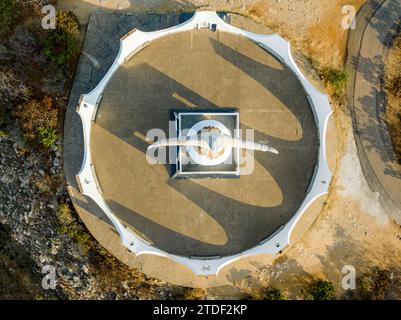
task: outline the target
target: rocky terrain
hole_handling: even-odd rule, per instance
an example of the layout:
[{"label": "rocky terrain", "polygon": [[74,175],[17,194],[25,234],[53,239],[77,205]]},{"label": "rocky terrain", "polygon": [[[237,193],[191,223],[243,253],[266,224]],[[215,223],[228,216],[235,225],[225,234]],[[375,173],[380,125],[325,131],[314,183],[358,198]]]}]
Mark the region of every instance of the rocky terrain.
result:
[{"label": "rocky terrain", "polygon": [[[24,278],[28,279],[29,285],[16,287],[11,295],[7,289],[10,281],[1,276],[0,293],[4,291],[3,297],[37,298],[104,299],[125,298],[123,299],[178,298],[189,294],[188,289],[171,286],[158,280],[149,279],[137,272],[129,270],[117,262],[106,253],[99,254],[99,248],[92,243],[88,244],[88,248],[82,246],[67,235],[60,232],[60,223],[57,217],[58,205],[62,198],[68,202],[65,186],[62,182],[62,161],[57,146],[50,151],[50,165],[44,162],[43,155],[25,149],[18,141],[18,136],[0,137],[0,223],[2,237],[0,241],[0,261],[10,269],[25,274]],[[56,290],[44,290],[41,286],[42,276],[42,267],[48,265],[56,267]],[[107,281],[99,279],[105,275],[101,272],[109,273]],[[112,272],[107,268],[116,263]],[[18,244],[10,249],[10,242]],[[5,272],[7,268],[1,268],[0,273]],[[18,257],[30,257],[22,260]]]},{"label": "rocky terrain", "polygon": [[[48,35],[37,27],[40,23],[40,16],[29,7],[19,7],[19,18],[17,27],[2,37],[0,48],[0,299],[176,299],[188,297],[196,298],[203,295],[202,291],[173,286],[155,279],[151,279],[136,270],[130,270],[110,256],[88,233],[71,206],[65,181],[62,154],[62,132],[64,113],[75,62],[59,68],[43,56],[43,37]],[[55,140],[47,145],[49,135],[41,138],[30,128],[39,123],[46,124],[56,122]],[[42,279],[47,274],[43,267],[55,267],[55,288],[45,290],[42,285]],[[23,112],[30,105],[35,113]],[[50,118],[45,112],[52,113],[56,117]],[[45,108],[38,111],[34,108]]]}]

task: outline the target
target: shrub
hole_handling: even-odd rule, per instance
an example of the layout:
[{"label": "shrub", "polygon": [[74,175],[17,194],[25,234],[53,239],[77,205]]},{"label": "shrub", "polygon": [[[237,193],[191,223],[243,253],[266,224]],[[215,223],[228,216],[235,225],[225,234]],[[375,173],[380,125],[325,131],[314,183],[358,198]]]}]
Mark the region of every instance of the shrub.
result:
[{"label": "shrub", "polygon": [[35,12],[40,13],[41,13],[41,9],[46,5],[53,4],[53,5],[57,4],[58,1],[56,0],[20,0],[21,4],[25,7],[34,9]]},{"label": "shrub", "polygon": [[56,28],[61,31],[71,35],[74,36],[78,36],[79,32],[79,23],[78,19],[74,13],[70,11],[66,12],[58,11],[56,17]]},{"label": "shrub", "polygon": [[315,280],[309,285],[308,292],[306,298],[310,300],[334,300],[336,297],[336,292],[334,287],[332,283],[328,281],[322,280]]},{"label": "shrub", "polygon": [[68,226],[74,223],[74,217],[72,216],[72,212],[69,206],[65,203],[61,203],[58,205],[58,209],[57,216],[60,223],[60,224]]},{"label": "shrub", "polygon": [[51,97],[46,97],[40,102],[33,100],[18,106],[15,112],[20,126],[25,137],[29,140],[39,142],[45,146],[49,146],[49,144],[54,143],[57,138],[56,130],[58,122],[58,113],[56,108],[53,104]]},{"label": "shrub", "polygon": [[0,103],[0,128],[6,121],[6,116],[5,109]]},{"label": "shrub", "polygon": [[60,203],[58,207],[57,216],[58,221],[60,225],[60,232],[66,234],[70,238],[76,242],[77,242],[81,249],[84,254],[87,254],[91,247],[91,238],[89,234],[85,230],[77,221],[74,217],[72,211],[68,205],[64,203]]},{"label": "shrub", "polygon": [[42,127],[42,126],[37,129],[38,131],[38,139],[39,141],[44,147],[49,148],[54,145],[57,141],[57,137],[58,137],[56,132],[54,129],[50,128]]},{"label": "shrub", "polygon": [[263,300],[285,300],[286,298],[282,291],[280,289],[274,288],[268,288],[264,290],[262,294],[263,296]]},{"label": "shrub", "polygon": [[56,31],[51,33],[44,39],[43,54],[49,59],[56,64],[61,65],[69,62],[77,52],[78,46],[78,42],[75,37],[63,31]]},{"label": "shrub", "polygon": [[0,104],[12,104],[19,101],[23,100],[27,100],[30,94],[30,90],[25,84],[13,71],[6,69],[0,69]]},{"label": "shrub", "polygon": [[17,26],[13,34],[9,37],[7,45],[11,52],[16,58],[14,61],[14,65],[22,70],[26,68],[28,64],[32,64],[32,62],[43,62],[44,60],[39,50],[39,40],[38,42],[39,35],[35,34],[35,33],[40,31],[35,30],[34,27]]},{"label": "shrub", "polygon": [[175,290],[171,290],[169,293],[168,299],[175,300],[200,300],[205,299],[205,293],[203,289],[194,288],[186,287],[181,287],[183,288],[178,288]]},{"label": "shrub", "polygon": [[10,30],[12,25],[15,20],[17,7],[16,2],[16,0],[1,0],[0,3],[0,36],[1,36],[6,33]]},{"label": "shrub", "polygon": [[348,80],[348,75],[344,70],[340,70],[326,67],[322,69],[321,76],[324,82],[332,89],[332,93],[337,96],[341,96],[344,92],[347,80]]},{"label": "shrub", "polygon": [[374,268],[372,271],[364,275],[359,281],[360,282],[361,296],[363,299],[376,300],[380,300],[384,299],[392,282],[393,273],[390,270],[378,268]]}]

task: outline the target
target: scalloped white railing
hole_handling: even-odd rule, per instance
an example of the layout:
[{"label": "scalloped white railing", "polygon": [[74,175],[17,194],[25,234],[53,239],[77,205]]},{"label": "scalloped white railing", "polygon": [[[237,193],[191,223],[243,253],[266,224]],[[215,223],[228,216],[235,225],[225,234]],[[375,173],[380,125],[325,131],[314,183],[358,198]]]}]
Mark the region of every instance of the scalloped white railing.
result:
[{"label": "scalloped white railing", "polygon": [[[191,19],[179,25],[165,29],[152,32],[144,32],[134,29],[121,39],[119,52],[114,62],[106,74],[94,90],[81,96],[77,109],[83,124],[84,150],[84,157],[81,169],[76,177],[82,194],[91,198],[104,212],[112,222],[121,238],[122,244],[137,256],[146,254],[161,256],[171,259],[188,267],[197,275],[217,275],[222,268],[235,261],[242,258],[259,254],[276,254],[290,244],[290,236],[297,223],[305,212],[317,198],[327,193],[332,176],[326,157],[326,136],[327,124],[332,111],[327,95],[317,90],[304,76],[293,59],[289,43],[277,34],[269,35],[257,34],[240,29],[225,22],[213,11],[199,11],[194,14]],[[193,30],[193,29],[208,28],[243,36],[253,41],[273,55],[287,66],[297,77],[301,83],[306,93],[313,111],[319,132],[320,143],[318,164],[306,197],[295,215],[284,225],[271,236],[254,247],[236,255],[221,257],[185,257],[167,253],[153,246],[124,226],[113,213],[102,196],[102,192],[97,180],[94,166],[92,162],[90,141],[92,124],[103,92],[109,81],[121,65],[154,40],[175,33]]]}]

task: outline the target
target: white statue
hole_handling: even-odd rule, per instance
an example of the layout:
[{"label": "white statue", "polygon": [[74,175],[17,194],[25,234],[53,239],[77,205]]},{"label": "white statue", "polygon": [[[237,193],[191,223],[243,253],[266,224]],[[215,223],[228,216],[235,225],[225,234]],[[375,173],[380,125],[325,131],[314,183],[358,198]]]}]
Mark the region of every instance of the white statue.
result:
[{"label": "white statue", "polygon": [[179,146],[198,147],[199,153],[209,156],[210,158],[214,158],[220,155],[228,148],[232,149],[233,148],[253,150],[278,154],[278,151],[274,148],[267,145],[249,141],[242,140],[222,133],[214,130],[212,129],[202,133],[194,135],[190,135],[176,138],[162,139],[154,143],[148,147],[148,150],[153,148]]}]

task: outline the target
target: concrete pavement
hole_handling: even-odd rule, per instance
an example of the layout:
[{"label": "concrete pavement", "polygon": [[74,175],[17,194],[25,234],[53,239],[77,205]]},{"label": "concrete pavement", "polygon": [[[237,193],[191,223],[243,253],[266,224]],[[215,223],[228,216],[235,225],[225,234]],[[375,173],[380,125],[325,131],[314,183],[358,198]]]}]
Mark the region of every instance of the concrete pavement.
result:
[{"label": "concrete pavement", "polygon": [[390,217],[401,224],[401,167],[397,162],[385,121],[386,99],[383,88],[384,66],[387,51],[391,45],[392,39],[395,34],[401,18],[401,0],[389,0],[385,1],[373,0],[364,5],[358,14],[356,30],[351,31],[349,39],[347,69],[351,76],[348,88],[348,101],[353,119],[354,131],[359,157],[365,177],[372,191],[377,193],[378,199]]}]

